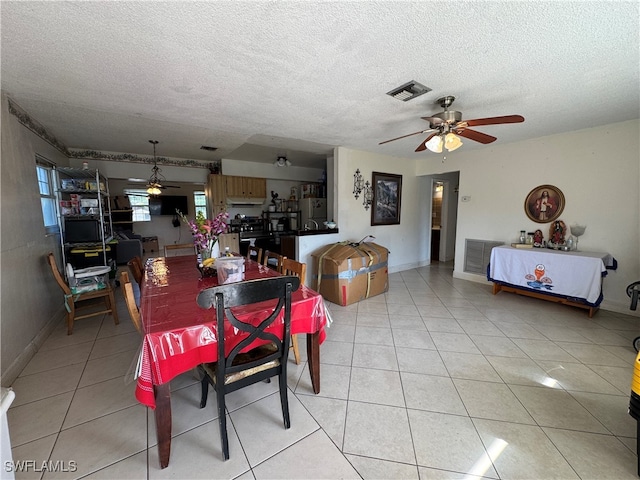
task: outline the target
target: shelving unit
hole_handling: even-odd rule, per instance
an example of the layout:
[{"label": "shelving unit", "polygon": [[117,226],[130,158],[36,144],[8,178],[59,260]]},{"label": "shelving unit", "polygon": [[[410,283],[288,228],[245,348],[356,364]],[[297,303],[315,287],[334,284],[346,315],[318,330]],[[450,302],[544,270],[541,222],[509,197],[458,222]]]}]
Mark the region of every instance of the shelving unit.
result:
[{"label": "shelving unit", "polygon": [[[268,226],[270,224],[272,219],[279,219],[283,217],[288,218],[290,225],[288,230],[296,230],[300,228],[300,211],[295,211],[287,212],[278,211],[272,212],[269,211],[265,212],[267,223]],[[291,223],[291,219],[295,219],[296,223],[296,228],[292,228]]]},{"label": "shelving unit", "polygon": [[69,167],[58,167],[54,169],[55,174],[58,222],[61,234],[62,257],[63,265],[71,263],[74,268],[81,268],[85,265],[75,265],[71,255],[72,249],[93,249],[97,252],[94,256],[102,256],[103,265],[108,265],[109,261],[107,253],[110,249],[107,244],[113,239],[113,231],[107,178],[100,174],[98,170],[87,170]]},{"label": "shelving unit", "polygon": [[127,230],[133,230],[133,210],[131,209],[118,210],[114,209],[115,210],[111,210],[111,217],[113,229],[114,231]]}]

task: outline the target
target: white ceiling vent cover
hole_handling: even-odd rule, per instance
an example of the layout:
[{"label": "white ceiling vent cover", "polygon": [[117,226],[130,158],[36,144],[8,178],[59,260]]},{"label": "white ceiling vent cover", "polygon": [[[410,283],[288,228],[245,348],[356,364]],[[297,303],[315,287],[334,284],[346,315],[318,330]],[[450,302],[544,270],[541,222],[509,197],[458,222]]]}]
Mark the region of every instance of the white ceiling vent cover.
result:
[{"label": "white ceiling vent cover", "polygon": [[409,82],[386,93],[397,99],[404,101],[408,101],[432,90],[429,88],[413,80]]}]

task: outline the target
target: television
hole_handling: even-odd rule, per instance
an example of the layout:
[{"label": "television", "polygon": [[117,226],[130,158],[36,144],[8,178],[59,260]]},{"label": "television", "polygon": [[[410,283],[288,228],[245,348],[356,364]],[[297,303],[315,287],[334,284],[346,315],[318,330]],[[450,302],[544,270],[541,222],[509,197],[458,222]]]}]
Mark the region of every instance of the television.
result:
[{"label": "television", "polygon": [[150,215],[175,215],[177,210],[186,215],[188,215],[188,196],[179,196],[161,195],[159,196],[149,198],[149,207]]},{"label": "television", "polygon": [[65,219],[64,240],[67,243],[96,243],[102,241],[101,230],[101,224],[99,219],[87,218],[80,219]]}]

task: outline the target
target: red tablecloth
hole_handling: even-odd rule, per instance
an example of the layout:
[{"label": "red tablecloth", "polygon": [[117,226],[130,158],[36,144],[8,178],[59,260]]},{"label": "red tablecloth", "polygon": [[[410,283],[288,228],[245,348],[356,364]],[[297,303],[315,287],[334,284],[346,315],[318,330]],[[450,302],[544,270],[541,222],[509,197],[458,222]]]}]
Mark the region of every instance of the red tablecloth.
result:
[{"label": "red tablecloth", "polygon": [[[195,301],[200,290],[217,285],[217,277],[201,278],[196,266],[195,256],[161,257],[150,259],[146,262],[144,279],[141,288],[141,302],[140,309],[144,334],[140,360],[140,370],[135,394],[138,401],[155,409],[154,386],[168,382],[176,376],[195,367],[200,364],[217,361],[217,323],[215,319],[215,309],[206,310],[199,307]],[[302,285],[292,296],[291,334],[320,332],[320,342],[324,342],[326,319],[322,295]],[[280,275],[274,271],[255,262],[245,262],[245,280]],[[245,317],[262,317],[272,302],[264,302],[233,311]],[[225,346],[232,348],[239,340],[234,329],[225,325]]]}]

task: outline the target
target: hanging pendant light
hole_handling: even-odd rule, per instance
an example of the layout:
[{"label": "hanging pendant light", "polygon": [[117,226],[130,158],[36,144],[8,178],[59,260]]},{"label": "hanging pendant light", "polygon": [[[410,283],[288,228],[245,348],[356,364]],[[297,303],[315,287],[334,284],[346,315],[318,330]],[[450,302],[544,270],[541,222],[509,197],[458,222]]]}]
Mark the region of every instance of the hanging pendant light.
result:
[{"label": "hanging pendant light", "polygon": [[147,184],[147,193],[151,195],[157,195],[161,194],[162,183],[165,179],[157,165],[156,150],[156,145],[160,142],[153,140],[149,140],[149,143],[153,144],[153,151],[154,165],[152,169],[152,174]]}]

